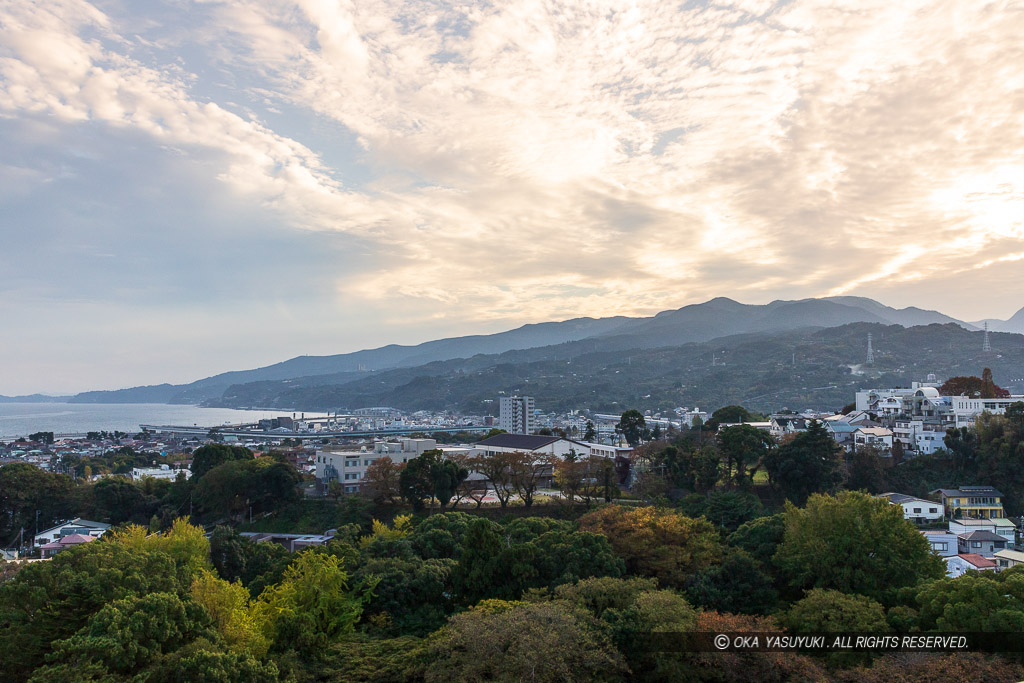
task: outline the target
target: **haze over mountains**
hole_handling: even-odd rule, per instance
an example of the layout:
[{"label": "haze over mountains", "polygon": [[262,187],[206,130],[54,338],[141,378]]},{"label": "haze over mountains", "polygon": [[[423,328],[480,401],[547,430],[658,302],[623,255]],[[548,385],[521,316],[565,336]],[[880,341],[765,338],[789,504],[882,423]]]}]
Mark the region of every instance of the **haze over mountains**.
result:
[{"label": "haze over mountains", "polygon": [[[184,403],[263,407],[246,401],[245,397],[269,399],[288,388],[338,386],[360,381],[370,372],[414,368],[438,362],[570,344],[574,354],[665,348],[704,342],[739,335],[772,335],[797,330],[838,327],[855,323],[872,323],[906,327],[953,323],[972,332],[980,329],[979,324],[960,321],[943,314],[914,307],[895,309],[868,298],[842,296],[792,301],[774,301],[765,305],[746,305],[723,297],[646,317],[579,318],[565,321],[531,324],[501,333],[443,339],[412,346],[393,345],[332,356],[302,356],[253,370],[227,372],[182,385],[163,384],[112,391],[85,392],[63,399],[75,402],[116,403]],[[1024,333],[1024,308],[1007,321],[988,320],[991,331]],[[37,395],[25,400],[45,400]]]}]

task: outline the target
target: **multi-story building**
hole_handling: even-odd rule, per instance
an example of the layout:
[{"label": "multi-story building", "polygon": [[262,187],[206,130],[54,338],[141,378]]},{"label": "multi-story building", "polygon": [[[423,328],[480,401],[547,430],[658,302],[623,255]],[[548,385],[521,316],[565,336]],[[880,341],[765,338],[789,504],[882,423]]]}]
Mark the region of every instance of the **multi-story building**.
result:
[{"label": "multi-story building", "polygon": [[315,476],[319,485],[323,487],[336,482],[344,486],[344,493],[357,493],[365,477],[367,468],[376,461],[384,457],[390,457],[396,464],[405,462],[437,447],[435,439],[415,439],[409,438],[392,442],[384,441],[375,441],[372,447],[363,446],[356,450],[350,448],[343,450],[320,450],[315,453]]},{"label": "multi-story building", "polygon": [[933,522],[940,521],[944,518],[942,509],[939,503],[922,499],[900,493],[890,492],[881,494],[878,497],[887,499],[892,505],[900,505],[903,509],[905,519],[919,523]]},{"label": "multi-story building", "polygon": [[528,396],[514,396],[510,397],[499,397],[499,428],[511,434],[531,434],[533,430],[533,418],[535,407],[533,398]]},{"label": "multi-story building", "polygon": [[945,557],[956,555],[959,553],[959,540],[956,535],[949,531],[943,530],[926,530],[920,532],[929,543],[932,552],[940,556]]},{"label": "multi-story building", "polygon": [[933,496],[938,495],[947,516],[951,519],[960,517],[977,519],[1002,518],[1005,514],[1001,500],[1002,494],[991,486],[962,486],[957,489],[938,489],[929,493]]},{"label": "multi-story building", "polygon": [[1024,402],[1024,396],[1017,395],[1004,398],[972,398],[965,396],[958,396],[950,397],[953,420],[956,427],[971,427],[982,412],[987,412],[999,415],[1005,413],[1006,408],[1017,402]]},{"label": "multi-story building", "polygon": [[1016,527],[1010,519],[1003,517],[993,517],[986,519],[951,519],[948,524],[950,532],[957,535],[983,530],[996,534],[1006,539],[1009,544],[1015,544]]}]

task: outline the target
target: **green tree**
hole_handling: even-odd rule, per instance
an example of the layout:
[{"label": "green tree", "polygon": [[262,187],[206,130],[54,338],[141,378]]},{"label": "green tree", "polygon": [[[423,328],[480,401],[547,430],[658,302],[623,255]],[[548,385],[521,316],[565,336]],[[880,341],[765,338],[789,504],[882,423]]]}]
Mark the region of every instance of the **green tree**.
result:
[{"label": "green tree", "polygon": [[741,405],[729,405],[718,409],[712,413],[706,424],[707,427],[714,431],[722,424],[730,424],[750,422],[754,420],[756,416]]},{"label": "green tree", "polygon": [[596,438],[596,431],[594,423],[588,419],[583,437],[583,441],[588,442],[593,442]]},{"label": "green tree", "polygon": [[869,445],[856,447],[846,458],[847,475],[846,480],[846,487],[851,490],[864,490],[876,494],[886,490],[886,476],[881,453],[874,447]]},{"label": "green tree", "polygon": [[432,559],[383,557],[368,559],[353,574],[354,581],[365,583],[375,579],[380,581],[366,602],[364,618],[379,632],[389,635],[426,635],[442,626],[454,608],[452,574],[457,562],[451,559]]},{"label": "green tree", "polygon": [[434,485],[433,472],[441,460],[439,450],[429,450],[407,462],[399,474],[399,488],[402,496],[417,512],[425,507],[425,500],[434,496]]},{"label": "green tree", "polygon": [[843,492],[835,496],[813,494],[803,510],[788,503],[785,510],[785,535],[774,559],[794,589],[824,588],[865,595],[887,604],[893,603],[899,588],[945,575],[945,567],[941,559],[932,553],[928,543],[911,522],[904,519],[902,508],[860,492]]},{"label": "green tree", "polygon": [[704,516],[717,527],[728,533],[735,531],[740,525],[763,514],[763,507],[758,497],[747,491],[713,491],[707,495],[693,494],[680,500],[679,507],[687,515],[693,517]]},{"label": "green tree", "polygon": [[115,525],[131,521],[140,522],[151,515],[153,507],[153,501],[149,501],[139,486],[128,480],[118,477],[109,477],[100,480],[93,485],[93,495],[95,507],[96,517],[106,520]]},{"label": "green tree", "polygon": [[799,505],[804,503],[810,494],[817,492],[834,492],[843,481],[845,470],[840,448],[819,421],[812,421],[807,430],[796,435],[793,440],[765,454],[764,462],[772,485],[790,500]]},{"label": "green tree", "polygon": [[428,683],[456,680],[520,681],[528,680],[540,683],[571,680],[606,681],[618,680],[627,672],[621,657],[593,617],[580,610],[553,603],[516,604],[509,609],[490,612],[473,610],[456,616],[430,639],[427,649],[428,665],[425,676]]},{"label": "green tree", "polygon": [[[217,643],[217,635],[212,626],[211,618],[202,607],[193,602],[181,600],[176,594],[162,592],[116,600],[106,605],[75,636],[54,643],[54,652],[50,659],[72,670],[79,667],[100,667],[106,672],[125,675],[141,673],[162,656],[198,639]],[[47,680],[57,672],[45,669],[37,673],[38,680]]]},{"label": "green tree", "polygon": [[443,512],[461,484],[468,478],[469,470],[452,459],[442,459],[431,468],[431,476],[433,484],[433,494],[437,499]]},{"label": "green tree", "polygon": [[224,463],[236,460],[253,459],[253,453],[244,447],[216,443],[202,446],[192,453],[192,462],[190,468],[192,472],[192,476],[196,478],[204,476],[207,472]]},{"label": "green tree", "polygon": [[355,624],[359,621],[363,606],[363,597],[349,590],[347,573],[338,557],[322,553],[304,551],[299,553],[285,571],[281,582],[265,589],[257,600],[269,612],[268,633],[278,651],[292,649],[307,655],[315,655],[323,651],[330,644],[353,632]]},{"label": "green tree", "polygon": [[1014,568],[997,574],[986,572],[969,572],[955,579],[944,578],[924,584],[917,590],[916,601],[919,612],[919,625],[922,630],[956,631],[963,632],[1024,632],[1024,569]]},{"label": "green tree", "polygon": [[698,572],[687,582],[686,595],[690,602],[703,608],[737,614],[766,614],[773,610],[779,598],[772,585],[772,580],[749,554],[740,549],[734,549],[726,553],[722,563],[708,567]]},{"label": "green tree", "polygon": [[615,427],[616,432],[622,435],[626,440],[629,445],[635,447],[640,444],[646,425],[646,421],[643,414],[639,411],[635,409],[629,409],[622,413],[620,420]]},{"label": "green tree", "polygon": [[463,549],[454,576],[455,590],[465,604],[472,604],[484,598],[518,599],[523,591],[532,588],[548,588],[594,576],[618,576],[624,573],[624,564],[614,553],[610,544],[604,536],[574,530],[564,523],[547,524],[548,520],[530,519],[513,522],[504,528],[486,520],[478,519],[470,523],[463,541]]},{"label": "green tree", "polygon": [[774,440],[769,434],[750,425],[742,424],[720,429],[717,438],[725,472],[726,481],[740,487],[747,487],[751,485],[753,476],[760,467],[765,456],[776,445]]},{"label": "green tree", "polygon": [[276,583],[292,559],[292,554],[278,543],[255,543],[241,536],[231,528],[223,526],[217,526],[210,536],[210,555],[212,563],[219,576],[231,582],[239,581],[248,588],[260,577],[268,577],[270,583]]},{"label": "green tree", "polygon": [[206,559],[209,548],[196,547],[204,555],[199,559],[187,548],[197,544],[185,533],[169,539],[158,537],[147,543],[144,529],[124,543],[117,535],[63,551],[47,562],[35,563],[21,570],[10,580],[0,585],[0,659],[5,665],[4,675],[14,680],[25,680],[35,668],[41,665],[53,642],[71,637],[108,603],[154,593],[184,594]]},{"label": "green tree", "polygon": [[60,521],[74,516],[75,496],[74,484],[68,476],[48,473],[28,463],[14,463],[0,466],[0,536],[6,542],[15,537],[23,527],[27,539],[35,533],[38,510],[38,531],[42,531]]},{"label": "green tree", "polygon": [[779,514],[753,519],[740,525],[727,539],[729,545],[744,550],[764,566],[772,567],[772,559],[783,541],[786,527],[784,514]]}]

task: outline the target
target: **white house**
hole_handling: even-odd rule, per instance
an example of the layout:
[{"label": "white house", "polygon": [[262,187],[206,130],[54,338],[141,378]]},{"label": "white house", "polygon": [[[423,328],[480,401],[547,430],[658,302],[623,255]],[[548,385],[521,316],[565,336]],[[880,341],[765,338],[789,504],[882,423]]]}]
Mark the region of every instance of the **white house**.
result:
[{"label": "white house", "polygon": [[1007,569],[1024,563],[1024,552],[1013,550],[1006,549],[996,552],[993,559],[996,561],[998,570]]},{"label": "white house", "polygon": [[992,570],[994,571],[997,565],[995,561],[977,554],[959,554],[946,558],[947,570],[947,576],[953,578],[958,577],[971,570],[981,571]]},{"label": "white house", "polygon": [[78,535],[97,537],[101,536],[108,531],[111,525],[79,518],[75,518],[39,533],[34,537],[36,545],[42,545],[53,542],[58,541],[65,536]]},{"label": "white house", "polygon": [[919,523],[941,521],[944,517],[942,507],[939,503],[922,499],[899,493],[890,492],[881,494],[878,497],[887,499],[892,505],[900,505],[903,509],[905,519]]},{"label": "white house", "polygon": [[958,554],[958,539],[956,535],[948,531],[942,530],[929,531],[924,529],[921,533],[929,543],[932,552],[943,557],[948,557]]},{"label": "white house", "polygon": [[1001,536],[1009,543],[1014,543],[1016,527],[1010,519],[1003,517],[984,519],[953,519],[949,521],[948,527],[951,533],[958,535],[982,530],[991,532]]},{"label": "white house", "polygon": [[858,427],[853,433],[853,440],[856,447],[871,446],[886,454],[890,454],[893,446],[893,432],[886,428],[882,427]]}]

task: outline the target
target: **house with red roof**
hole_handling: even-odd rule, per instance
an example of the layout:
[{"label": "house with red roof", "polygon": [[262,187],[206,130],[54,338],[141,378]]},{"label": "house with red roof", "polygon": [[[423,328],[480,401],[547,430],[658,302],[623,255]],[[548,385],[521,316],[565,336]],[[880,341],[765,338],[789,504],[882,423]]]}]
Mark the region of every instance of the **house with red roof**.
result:
[{"label": "house with red roof", "polygon": [[97,537],[80,534],[70,534],[60,538],[60,539],[44,545],[40,546],[42,559],[47,559],[52,557],[59,552],[70,547],[90,542],[95,541]]},{"label": "house with red roof", "polygon": [[947,570],[947,576],[953,578],[959,577],[968,571],[995,571],[997,564],[993,559],[988,558],[976,553],[960,553],[946,558]]}]

